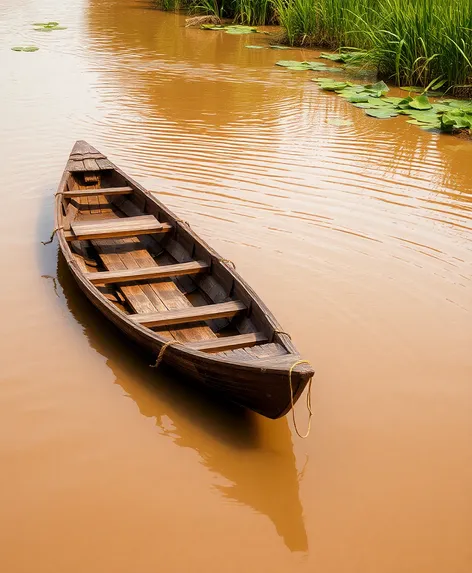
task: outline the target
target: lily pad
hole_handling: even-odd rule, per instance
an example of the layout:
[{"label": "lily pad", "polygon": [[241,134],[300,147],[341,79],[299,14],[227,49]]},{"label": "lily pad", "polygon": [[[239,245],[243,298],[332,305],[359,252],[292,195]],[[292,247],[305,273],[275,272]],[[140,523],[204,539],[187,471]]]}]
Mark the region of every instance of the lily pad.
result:
[{"label": "lily pad", "polygon": [[33,23],[32,25],[36,27],[55,27],[59,25],[59,22],[54,22],[50,21],[52,22]]},{"label": "lily pad", "polygon": [[386,97],[382,98],[383,101],[389,103],[396,105],[397,105],[403,101],[404,101],[404,98],[399,97],[395,97],[391,96],[393,97]]},{"label": "lily pad", "polygon": [[283,60],[276,62],[276,65],[292,70],[297,71],[304,71],[308,70],[324,72],[336,72],[339,70],[336,68],[327,68],[325,64],[319,62],[301,61],[286,61]]},{"label": "lily pad", "polygon": [[246,45],[245,47],[249,49],[264,49],[265,47],[266,46],[254,45]]},{"label": "lily pad", "polygon": [[33,24],[35,31],[48,32],[54,31],[57,30],[63,30],[67,29],[66,27],[62,26],[60,26],[58,22],[48,22],[46,23],[37,23]]},{"label": "lily pad", "polygon": [[294,49],[288,46],[278,45],[270,45],[269,47],[270,49],[285,50]]},{"label": "lily pad", "polygon": [[339,82],[332,80],[326,80],[318,78],[312,81],[318,82],[321,88],[326,91],[336,91],[345,89],[347,87],[352,86],[352,84],[348,82]]},{"label": "lily pad", "polygon": [[200,27],[200,29],[209,30],[222,30],[226,29],[226,26],[225,25],[217,24],[202,24]]},{"label": "lily pad", "polygon": [[229,34],[239,35],[240,34],[248,34],[257,32],[257,28],[248,26],[236,25],[226,26],[226,33]]},{"label": "lily pad", "polygon": [[386,108],[381,108],[377,109],[369,109],[365,111],[366,115],[379,119],[386,119],[396,117],[398,114],[395,110]]},{"label": "lily pad", "polygon": [[388,86],[382,81],[381,81],[374,84],[369,84],[365,86],[365,91],[366,91],[370,92],[373,97],[380,97],[386,94],[389,90]]},{"label": "lily pad", "polygon": [[33,46],[15,46],[17,47],[12,47],[11,50],[18,52],[35,52],[39,50],[39,47]]},{"label": "lily pad", "polygon": [[428,99],[426,95],[421,95],[416,97],[409,102],[409,107],[419,110],[427,110],[432,108],[432,106]]},{"label": "lily pad", "polygon": [[345,52],[332,54],[330,53],[321,53],[319,57],[325,59],[331,60],[332,61],[341,63],[350,64],[358,62],[364,58],[365,58],[366,54],[365,52],[356,51],[354,52]]}]

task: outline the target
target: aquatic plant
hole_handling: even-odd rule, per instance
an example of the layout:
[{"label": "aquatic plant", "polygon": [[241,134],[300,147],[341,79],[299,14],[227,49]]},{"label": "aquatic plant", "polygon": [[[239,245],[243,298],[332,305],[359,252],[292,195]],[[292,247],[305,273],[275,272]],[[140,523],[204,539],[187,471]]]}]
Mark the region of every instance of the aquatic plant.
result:
[{"label": "aquatic plant", "polygon": [[16,46],[11,48],[12,51],[21,52],[35,52],[39,50],[39,47],[35,46]]},{"label": "aquatic plant", "polygon": [[464,129],[471,130],[472,126],[472,100],[443,99],[432,103],[425,94],[403,97],[386,96],[390,88],[382,81],[373,84],[361,85],[345,81],[337,81],[330,78],[313,78],[322,90],[335,93],[345,99],[356,107],[363,109],[368,116],[380,119],[387,119],[403,115],[408,117],[407,123],[415,125],[427,130],[439,130],[443,132],[451,132]]},{"label": "aquatic plant", "polygon": [[49,22],[45,23],[34,23],[33,26],[35,30],[36,31],[45,32],[49,32],[59,30],[63,30],[67,29],[66,27],[62,26],[60,26],[58,22]]},{"label": "aquatic plant", "polygon": [[472,83],[472,0],[272,0],[280,23],[285,28],[286,40],[290,45],[312,45],[339,48],[343,46],[355,47],[363,50],[362,61],[371,65],[381,76],[394,81],[399,85],[408,84],[424,86],[436,82],[444,82],[447,87]]}]

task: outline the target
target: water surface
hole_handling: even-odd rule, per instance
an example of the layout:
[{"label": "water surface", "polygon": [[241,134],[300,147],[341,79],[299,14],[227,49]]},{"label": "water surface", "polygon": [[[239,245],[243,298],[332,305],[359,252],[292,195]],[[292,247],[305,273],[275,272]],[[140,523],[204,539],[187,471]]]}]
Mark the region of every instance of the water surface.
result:
[{"label": "water surface", "polygon": [[[0,382],[0,563],[5,573],[176,571],[368,573],[469,573],[472,567],[472,240],[472,143],[426,133],[398,119],[386,121],[372,120],[340,98],[322,93],[306,73],[295,73],[273,66],[278,59],[313,59],[310,51],[248,50],[244,45],[267,42],[264,36],[234,36],[185,28],[183,16],[159,13],[138,0],[0,1],[0,44],[2,132],[0,143],[2,196],[0,257],[4,279],[0,282],[2,359]],[[53,195],[74,140],[86,139],[159,196],[225,257],[232,260],[282,322],[302,352],[316,366],[313,431],[307,441],[298,440],[288,419],[270,421],[199,394],[170,372],[149,370],[146,359],[103,321],[79,293],[54,247],[40,246],[53,227]],[[50,33],[32,32],[31,22],[56,20],[69,29]],[[37,53],[14,53],[11,45],[39,45]],[[350,127],[331,126],[331,118],[351,119]],[[302,425],[307,419],[301,404],[296,410]]]}]

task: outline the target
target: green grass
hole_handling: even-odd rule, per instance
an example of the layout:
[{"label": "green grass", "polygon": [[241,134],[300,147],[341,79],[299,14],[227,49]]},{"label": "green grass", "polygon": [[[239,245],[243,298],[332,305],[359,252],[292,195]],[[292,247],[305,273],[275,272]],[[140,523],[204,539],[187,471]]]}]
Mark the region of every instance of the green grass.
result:
[{"label": "green grass", "polygon": [[368,60],[372,66],[378,69],[380,76],[402,85],[408,84],[425,86],[443,81],[447,87],[472,83],[472,0],[272,0],[281,25],[285,28],[287,41],[292,45],[314,45],[335,48],[346,46],[360,48],[368,51]]}]

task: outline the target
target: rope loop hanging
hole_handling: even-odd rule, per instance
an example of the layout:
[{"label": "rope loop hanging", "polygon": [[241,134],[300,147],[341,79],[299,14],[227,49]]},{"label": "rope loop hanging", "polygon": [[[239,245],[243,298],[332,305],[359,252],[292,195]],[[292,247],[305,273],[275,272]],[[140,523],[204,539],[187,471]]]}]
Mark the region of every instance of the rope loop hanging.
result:
[{"label": "rope loop hanging", "polygon": [[234,262],[231,260],[223,258],[222,258],[218,260],[220,263],[224,263],[228,264],[232,266],[233,270],[236,270],[236,266]]},{"label": "rope loop hanging", "polygon": [[289,373],[289,381],[290,391],[291,407],[293,424],[296,432],[299,437],[303,439],[307,438],[309,436],[311,428],[312,415],[313,415],[311,403],[311,396],[313,376],[310,378],[307,393],[306,404],[309,415],[308,421],[308,425],[307,430],[305,434],[301,434],[298,428],[295,415],[293,397],[292,374],[293,371],[296,366],[302,364],[309,364],[308,360],[298,360],[292,364]]},{"label": "rope loop hanging", "polygon": [[53,242],[54,237],[56,233],[64,228],[63,226],[58,226],[60,227],[55,228],[52,233],[49,240],[47,241],[42,241],[40,242],[44,245],[47,245]]},{"label": "rope loop hanging", "polygon": [[163,344],[163,345],[160,350],[155,363],[150,365],[151,368],[158,368],[162,361],[164,357],[165,352],[168,347],[174,344],[181,344],[179,341],[175,340],[170,340]]}]

